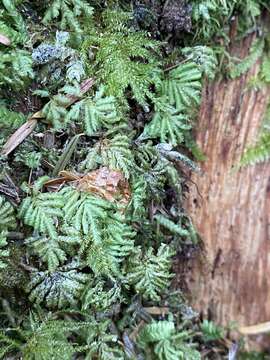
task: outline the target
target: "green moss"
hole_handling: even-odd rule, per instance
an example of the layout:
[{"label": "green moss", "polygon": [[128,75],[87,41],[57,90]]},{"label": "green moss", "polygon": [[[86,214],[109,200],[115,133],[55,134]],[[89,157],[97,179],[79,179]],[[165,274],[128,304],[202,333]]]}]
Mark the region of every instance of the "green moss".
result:
[{"label": "green moss", "polygon": [[[104,2],[77,0],[56,0],[41,2],[3,0],[0,15],[0,33],[11,40],[10,46],[0,43],[0,103],[0,145],[37,110],[42,109],[43,116],[27,139],[7,157],[1,157],[2,172],[1,183],[0,214],[0,358],[21,357],[25,359],[138,359],[201,359],[200,348],[221,345],[222,331],[211,322],[204,322],[201,327],[194,320],[196,316],[171,289],[173,259],[176,252],[196,246],[197,235],[189,218],[183,209],[183,200],[186,195],[186,174],[182,168],[198,172],[197,164],[190,158],[203,158],[192,137],[201,100],[201,93],[206,77],[210,82],[220,71],[222,53],[227,60],[228,27],[233,17],[238,14],[240,26],[238,35],[242,36],[256,24],[264,3],[245,0],[238,2],[222,0],[191,1],[192,10],[184,0],[164,13],[160,2],[152,9],[145,3],[117,1]],[[234,76],[241,76],[264,52],[264,59],[260,76],[263,81],[268,82],[267,38],[254,42],[247,59],[234,67]],[[86,92],[80,89],[87,77],[93,77],[93,86]],[[264,134],[264,160],[269,140]],[[146,15],[152,10],[154,15],[151,21]],[[183,24],[179,24],[179,16],[184,16]],[[244,27],[242,19],[249,19]]]}]

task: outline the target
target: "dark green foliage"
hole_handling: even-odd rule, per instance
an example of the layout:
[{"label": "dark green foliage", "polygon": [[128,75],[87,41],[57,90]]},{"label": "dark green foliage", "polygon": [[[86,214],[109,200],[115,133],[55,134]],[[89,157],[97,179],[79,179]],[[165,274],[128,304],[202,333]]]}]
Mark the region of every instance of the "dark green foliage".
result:
[{"label": "dark green foliage", "polygon": [[[55,96],[47,103],[43,109],[43,113],[46,118],[53,126],[57,130],[65,128],[71,123],[78,122],[82,122],[86,134],[90,136],[92,135],[102,127],[109,128],[119,121],[116,110],[115,102],[115,98],[111,96],[104,97],[104,88],[100,88],[93,98],[89,96],[84,98],[71,107],[69,111],[66,108],[70,101],[68,97],[61,93]],[[66,86],[61,90],[71,96],[80,96],[79,89],[76,87]]]},{"label": "dark green foliage", "polygon": [[82,298],[82,308],[85,312],[88,308],[100,311],[105,311],[109,309],[113,304],[118,302],[122,302],[123,299],[121,293],[121,288],[116,285],[111,288],[105,287],[105,282],[101,280],[93,287],[93,281],[90,281],[89,286],[85,288],[85,291]]},{"label": "dark green foliage", "polygon": [[1,344],[0,353],[0,358],[3,359],[5,358],[3,357],[12,351],[19,349],[21,344],[15,341],[10,337],[1,332],[0,335],[0,346]]},{"label": "dark green foliage", "polygon": [[204,320],[201,325],[201,330],[203,334],[204,339],[207,341],[213,341],[221,339],[224,337],[224,330],[223,328],[218,326],[214,323],[212,321]]},{"label": "dark green foliage", "polygon": [[21,206],[19,213],[19,217],[23,219],[24,223],[33,227],[35,230],[48,235],[53,238],[56,238],[57,236],[56,228],[54,219],[63,217],[62,207],[64,206],[63,197],[57,193],[40,193],[32,198],[30,197],[25,198]]},{"label": "dark green foliage", "polygon": [[[11,341],[9,337],[5,336],[4,334],[0,334],[0,341],[2,354],[8,353],[11,350],[19,351],[19,349],[22,349],[22,353],[23,359],[32,360],[47,360],[55,358],[62,360],[70,360],[76,352],[80,352],[83,348],[68,340],[68,336],[73,332],[91,326],[87,323],[82,323],[60,320],[56,320],[51,318],[40,320],[35,314],[31,314],[28,325],[23,329],[18,331],[20,340],[15,341]],[[18,329],[14,329],[15,333]]]},{"label": "dark green foliage", "polygon": [[238,30],[240,34],[247,34],[252,28],[256,26],[256,23],[264,7],[267,7],[267,3],[263,0],[241,0],[237,1],[225,0],[208,0],[204,1],[198,0],[193,1],[192,14],[192,20],[196,23],[195,34],[195,39],[207,42],[222,38],[227,43],[229,43],[228,30],[228,25],[234,14],[239,15],[239,28]]},{"label": "dark green foliage", "polygon": [[189,234],[187,230],[181,228],[181,226],[176,224],[166,217],[160,214],[156,215],[155,216],[155,220],[161,225],[165,228],[169,230],[172,234],[175,234],[186,237]]},{"label": "dark green foliage", "polygon": [[154,53],[158,50],[158,43],[150,39],[146,33],[135,31],[127,24],[130,18],[130,14],[124,13],[119,10],[111,11],[107,10],[104,14],[103,18],[104,24],[104,28],[100,30],[102,32],[102,36],[91,35],[83,44],[83,51],[86,53],[90,48],[97,49],[95,56],[94,65],[91,64],[91,72],[95,73],[98,68],[99,81],[106,83],[107,94],[114,96],[122,101],[126,90],[130,86],[132,91],[132,95],[140,104],[145,105],[147,96],[151,97],[150,86],[154,81],[154,73],[158,64]]},{"label": "dark green foliage", "polygon": [[242,166],[253,165],[259,163],[264,162],[268,160],[270,156],[270,135],[269,131],[264,131],[258,140],[256,145],[252,147],[247,148],[241,159],[240,164]]},{"label": "dark green foliage", "polygon": [[231,78],[235,78],[240,76],[244,73],[250,69],[250,68],[259,58],[262,55],[264,47],[264,40],[258,39],[253,42],[253,43],[250,49],[250,52],[248,56],[244,59],[240,60],[238,64],[233,67],[230,73]]},{"label": "dark green foliage", "polygon": [[49,271],[51,272],[57,269],[58,266],[66,260],[66,256],[65,252],[61,248],[58,238],[49,237],[42,235],[44,236],[37,236],[30,238],[26,239],[26,244],[32,249],[33,253],[38,255],[42,261],[46,263]]},{"label": "dark green foliage", "polygon": [[130,139],[125,135],[118,134],[108,141],[107,143],[105,142],[102,144],[100,153],[102,161],[102,164],[112,169],[116,169],[122,171],[126,178],[129,178],[134,162],[132,153],[130,147]]},{"label": "dark green foliage", "polygon": [[79,120],[83,119],[83,126],[85,131],[87,135],[91,136],[102,127],[110,128],[114,123],[118,121],[117,116],[115,98],[111,96],[104,97],[104,88],[100,88],[100,89],[92,100],[90,97],[85,98],[73,105],[67,116],[69,121],[72,120]]},{"label": "dark green foliage", "polygon": [[[227,27],[234,16],[239,15],[239,35],[243,36],[257,26],[257,19],[264,5],[253,0],[230,1],[220,0],[167,2],[163,10],[160,1],[149,7],[147,2],[108,1],[62,0],[39,1],[1,0],[0,33],[11,41],[10,45],[0,44],[0,81],[1,89],[0,112],[0,145],[4,145],[7,138],[35,112],[42,109],[43,118],[38,119],[36,129],[8,156],[1,156],[0,205],[0,358],[87,360],[141,359],[154,360],[200,360],[191,329],[196,328],[196,338],[204,349],[221,337],[221,330],[211,322],[193,323],[195,314],[171,288],[173,258],[176,254],[184,257],[183,249],[193,248],[197,240],[196,232],[183,208],[183,200],[186,196],[188,172],[200,170],[191,158],[198,152],[192,136],[200,103],[204,78],[213,79],[219,66],[232,70],[232,61],[225,48],[229,43]],[[263,37],[254,43],[248,56],[241,63],[234,59],[234,77],[243,74],[267,49],[268,41],[263,31]],[[259,80],[268,82],[268,55],[265,53]],[[260,158],[266,158],[269,139],[264,135]],[[93,78],[92,86],[86,94],[81,84],[89,77]]]},{"label": "dark green foliage", "polygon": [[135,219],[138,215],[138,219],[139,218],[145,214],[145,209],[144,205],[146,201],[147,197],[147,192],[146,194],[147,188],[147,184],[144,178],[142,177],[138,177],[137,179],[136,177],[132,187],[132,198],[130,202],[130,206],[132,209],[133,215]]},{"label": "dark green foliage", "polygon": [[6,261],[8,258],[10,253],[7,247],[8,243],[7,242],[6,235],[7,235],[5,231],[1,231],[3,232],[0,232],[0,270],[5,268],[6,266]]},{"label": "dark green foliage", "polygon": [[25,24],[21,15],[17,10],[13,0],[1,0],[2,6],[0,13],[0,33],[7,37],[11,43],[10,46],[4,46],[0,43],[0,87],[7,85],[16,88],[24,87],[26,80],[34,77],[34,73],[32,69],[32,60],[29,52],[19,47],[22,47],[27,39],[27,33]]},{"label": "dark green foliage", "polygon": [[167,97],[159,99],[156,103],[155,110],[155,114],[151,122],[145,128],[144,132],[144,136],[147,137],[160,138],[160,142],[169,142],[173,145],[181,144],[184,140],[184,132],[191,129],[191,126],[186,115],[179,113],[175,107],[166,103]]},{"label": "dark green foliage", "polygon": [[126,224],[126,219],[119,214],[112,214],[107,219],[107,223],[102,233],[100,238],[93,238],[92,243],[87,250],[87,263],[95,274],[95,275],[102,274],[111,277],[122,277],[120,270],[120,264],[123,260],[127,259],[132,252],[134,247],[134,241],[133,239],[136,234],[132,227]]},{"label": "dark green foliage", "polygon": [[186,342],[190,337],[189,332],[183,331],[177,332],[173,321],[155,321],[143,327],[142,332],[141,330],[140,334],[139,342],[142,347],[152,346],[153,350],[156,357],[151,357],[151,350],[149,353],[149,359],[170,360],[200,360],[201,358],[200,353],[193,348],[192,344],[187,344]]},{"label": "dark green foliage", "polygon": [[256,144],[247,148],[242,156],[241,160],[239,165],[242,166],[253,165],[267,161],[270,157],[270,130],[269,126],[270,112],[270,108],[268,104],[268,106],[265,115],[263,124],[257,141],[256,140]]},{"label": "dark green foliage", "polygon": [[267,161],[270,157],[270,135],[269,130],[263,132],[258,140],[256,145],[253,147],[248,148],[245,152],[241,160],[241,164],[242,166],[251,165]]},{"label": "dark green foliage", "polygon": [[[126,222],[125,218],[116,211],[116,207],[111,203],[101,198],[66,187],[58,193],[38,193],[33,198],[29,197],[25,199],[21,207],[19,214],[26,224],[32,226],[35,231],[42,233],[42,236],[35,236],[27,240],[26,243],[33,253],[39,255],[42,261],[46,263],[50,272],[55,271],[60,264],[65,262],[67,258],[66,253],[70,252],[70,246],[80,246],[80,254],[86,254],[87,262],[94,273],[115,274],[120,275],[118,264],[124,258],[128,256],[133,249],[134,243],[133,238],[135,233],[132,229]],[[63,233],[59,236],[57,233],[56,223],[59,231]]]},{"label": "dark green foliage", "polygon": [[11,111],[6,107],[4,106],[0,106],[0,123],[1,131],[5,131],[6,132],[16,129],[21,125],[22,125],[25,120],[25,116],[22,113]]},{"label": "dark green foliage", "polygon": [[43,107],[42,112],[47,121],[52,124],[55,129],[59,130],[66,127],[68,123],[68,119],[69,120],[67,116],[68,112],[67,113],[66,107],[69,103],[68,97],[61,93],[57,94]]},{"label": "dark green foliage", "polygon": [[59,19],[60,21],[59,25],[62,30],[67,29],[71,29],[76,32],[82,32],[80,21],[80,17],[89,20],[93,12],[93,8],[84,0],[52,0],[50,3],[48,8],[43,19],[44,24],[48,24],[54,21]]},{"label": "dark green foliage", "polygon": [[191,128],[190,117],[191,109],[198,106],[200,102],[201,80],[201,72],[198,66],[193,62],[189,61],[170,71],[168,77],[158,83],[158,90],[160,97],[155,100],[155,113],[151,122],[145,127],[143,135],[145,137],[152,137],[159,138],[163,142],[168,142],[174,145],[181,144],[184,140],[185,135]]},{"label": "dark green foliage", "polygon": [[16,86],[23,85],[25,80],[29,78],[33,78],[34,74],[32,68],[32,60],[27,51],[21,50],[16,50],[1,54],[0,67],[0,85],[7,84],[12,86]]},{"label": "dark green foliage", "polygon": [[201,72],[205,74],[209,79],[213,79],[214,78],[217,65],[217,59],[214,52],[212,48],[206,46],[202,46],[198,45],[199,46],[190,47],[186,47],[182,49],[182,52],[185,57],[189,60],[195,62],[201,68]]},{"label": "dark green foliage", "polygon": [[121,262],[131,254],[134,247],[134,238],[136,235],[136,233],[131,226],[127,224],[124,216],[119,213],[116,213],[108,219],[108,224],[104,236],[104,241],[107,247],[109,252],[116,262]]},{"label": "dark green foliage", "polygon": [[224,1],[220,0],[206,0],[208,1],[195,0],[193,5],[192,12],[192,19],[197,23],[195,38],[202,38],[206,40],[211,40],[211,38],[217,36],[224,35],[224,25],[228,20],[235,6],[235,2],[227,0]]},{"label": "dark green foliage", "polygon": [[117,335],[112,333],[110,330],[110,321],[106,320],[106,319],[100,322],[98,322],[91,318],[91,325],[87,327],[87,328],[84,334],[85,341],[88,347],[85,353],[86,355],[85,359],[90,360],[98,359],[105,360],[120,360],[124,359],[124,352],[119,339]]},{"label": "dark green foliage", "polygon": [[107,215],[106,210],[110,210],[113,208],[111,204],[105,200],[85,193],[81,193],[71,188],[65,188],[62,192],[65,203],[63,209],[65,221],[71,224],[76,230],[81,231],[85,235],[91,234],[93,241],[97,243],[98,245],[101,241],[102,222],[106,219]]},{"label": "dark green foliage", "polygon": [[270,81],[270,59],[269,55],[267,56],[265,56],[262,63],[261,72],[261,76],[263,81],[267,83],[269,83]]},{"label": "dark green foliage", "polygon": [[110,136],[109,138],[96,144],[95,147],[90,149],[86,158],[81,164],[81,170],[93,170],[99,165],[107,166],[109,168],[113,170],[119,170],[123,172],[124,176],[128,179],[133,170],[132,168],[134,165],[134,158],[131,149],[131,142],[128,136],[123,134],[118,134],[113,137]]},{"label": "dark green foliage", "polygon": [[30,152],[26,151],[22,151],[17,154],[15,158],[16,161],[22,162],[28,167],[31,169],[35,169],[39,167],[41,162],[42,154],[39,152],[34,151]]},{"label": "dark green foliage", "polygon": [[[239,167],[243,166],[252,165],[263,162],[267,161],[270,157],[270,130],[269,126],[270,112],[270,108],[268,103],[261,128],[259,133],[258,138],[255,144],[247,147],[244,152],[240,161]],[[252,45],[249,57],[248,55],[247,60],[256,56],[256,60],[262,56],[262,61],[260,71],[254,80],[254,87],[262,88],[268,85],[270,80],[269,73],[270,68],[269,43],[269,37],[266,36],[264,39],[255,41]],[[243,63],[246,64],[246,59],[244,59]],[[256,48],[258,49],[254,54],[254,49],[256,50]]]},{"label": "dark green foliage", "polygon": [[58,309],[65,308],[69,306],[75,306],[80,296],[89,277],[89,276],[78,271],[75,265],[69,264],[68,266],[61,268],[54,272],[44,271],[46,272],[36,271],[31,274],[31,280],[28,286],[30,292],[29,299],[37,304],[42,304],[50,308],[54,308]]},{"label": "dark green foliage", "polygon": [[6,36],[14,43],[23,43],[27,38],[27,34],[26,25],[23,18],[16,8],[15,2],[12,0],[1,0],[2,6],[0,16],[0,33]]},{"label": "dark green foliage", "polygon": [[16,220],[13,207],[12,206],[8,201],[7,202],[3,196],[0,196],[0,231],[10,229],[12,229],[16,228]]},{"label": "dark green foliage", "polygon": [[187,62],[170,71],[168,78],[164,80],[162,84],[161,93],[167,96],[169,100],[170,105],[175,106],[178,111],[184,112],[188,112],[189,109],[194,106],[198,106],[200,103],[201,77],[201,72],[196,64],[192,62]]},{"label": "dark green foliage", "polygon": [[169,247],[164,244],[162,244],[159,248],[156,255],[153,254],[153,249],[149,248],[145,255],[143,256],[140,250],[132,257],[131,257],[128,268],[127,278],[130,284],[132,284],[135,288],[136,292],[140,293],[146,299],[150,299],[154,301],[160,300],[160,295],[168,285],[169,280],[172,276],[169,271],[171,264],[170,260],[173,255],[172,251]]},{"label": "dark green foliage", "polygon": [[269,359],[269,355],[261,352],[252,351],[250,352],[246,352],[240,353],[239,358],[239,360],[267,360]]}]

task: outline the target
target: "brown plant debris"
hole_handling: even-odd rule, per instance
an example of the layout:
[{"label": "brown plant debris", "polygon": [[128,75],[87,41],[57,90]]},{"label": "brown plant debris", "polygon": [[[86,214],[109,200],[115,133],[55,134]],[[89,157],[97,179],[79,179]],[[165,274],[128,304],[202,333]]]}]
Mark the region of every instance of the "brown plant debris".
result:
[{"label": "brown plant debris", "polygon": [[71,185],[76,187],[80,191],[94,193],[102,197],[107,200],[112,202],[116,201],[124,205],[128,204],[131,195],[128,181],[124,177],[123,172],[116,170],[112,170],[106,167],[102,167],[92,171],[84,175],[75,173],[68,171],[62,171],[59,173],[60,177],[55,179],[50,180],[45,183],[45,187],[51,187],[53,188],[58,187],[62,184],[67,183]]},{"label": "brown plant debris", "polygon": [[[37,112],[29,118],[27,122],[26,122],[12,134],[3,147],[1,154],[7,156],[20,144],[30,135],[37,125],[37,121],[44,118],[42,110]],[[81,85],[80,89],[81,95],[85,93],[94,85],[94,80],[91,78],[85,80]],[[67,97],[70,101],[66,105],[67,108],[74,103],[79,99],[77,96],[67,95]]]}]

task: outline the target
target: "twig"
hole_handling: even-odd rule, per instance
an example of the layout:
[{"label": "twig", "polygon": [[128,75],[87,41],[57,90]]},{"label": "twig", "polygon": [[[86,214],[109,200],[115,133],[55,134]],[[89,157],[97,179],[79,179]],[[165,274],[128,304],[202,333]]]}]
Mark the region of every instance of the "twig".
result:
[{"label": "twig", "polygon": [[20,263],[19,264],[20,268],[21,267],[28,272],[33,272],[37,271],[37,269],[26,264],[22,262]]},{"label": "twig", "polygon": [[169,67],[164,69],[164,72],[167,72],[175,68],[184,63],[188,61],[188,59],[184,59],[186,60],[182,60],[182,61],[175,64]]},{"label": "twig", "polygon": [[143,326],[144,326],[145,322],[146,321],[142,320],[140,322],[131,333],[129,337],[132,341],[135,341],[137,337],[139,332]]},{"label": "twig", "polygon": [[11,231],[7,233],[7,238],[13,240],[23,240],[25,238],[24,234],[20,232],[15,232]]}]

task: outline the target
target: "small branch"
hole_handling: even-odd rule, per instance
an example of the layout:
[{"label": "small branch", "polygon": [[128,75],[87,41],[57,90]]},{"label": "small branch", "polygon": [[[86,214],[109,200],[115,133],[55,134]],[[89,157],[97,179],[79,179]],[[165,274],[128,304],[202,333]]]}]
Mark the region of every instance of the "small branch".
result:
[{"label": "small branch", "polygon": [[19,264],[20,268],[21,267],[28,272],[33,272],[37,271],[37,269],[26,264],[22,262],[20,263]]},{"label": "small branch", "polygon": [[164,72],[167,72],[177,67],[182,64],[187,62],[189,60],[187,59],[184,60],[173,65],[169,67],[164,69]]},{"label": "small branch", "polygon": [[23,240],[25,236],[24,235],[23,233],[19,232],[11,232],[13,231],[7,233],[7,238],[13,240]]}]

